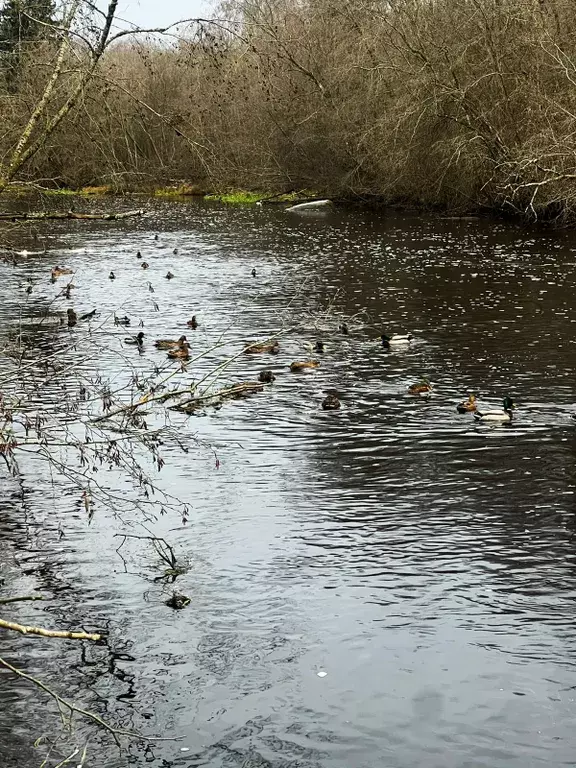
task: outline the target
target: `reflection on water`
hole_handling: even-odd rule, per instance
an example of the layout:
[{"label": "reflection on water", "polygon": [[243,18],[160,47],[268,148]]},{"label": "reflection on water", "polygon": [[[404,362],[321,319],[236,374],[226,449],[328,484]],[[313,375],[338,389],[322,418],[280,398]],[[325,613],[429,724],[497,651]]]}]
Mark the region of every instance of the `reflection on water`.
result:
[{"label": "reflection on water", "polygon": [[[22,311],[25,326],[53,303],[54,315],[99,309],[98,319],[71,329],[45,329],[36,338],[49,349],[74,342],[94,352],[84,368],[104,367],[115,384],[125,376],[117,354],[127,330],[112,325],[113,311],[143,321],[148,340],[143,357],[124,349],[145,370],[152,360],[165,364],[150,339],[180,335],[192,313],[201,325],[188,335],[197,350],[223,339],[224,346],[193,366],[197,379],[245,341],[288,328],[278,357],[241,356],[225,380],[254,379],[263,366],[274,368],[278,379],[264,394],[192,417],[171,415],[184,440],[203,439],[215,447],[222,465],[216,471],[212,452],[198,447],[186,454],[168,443],[159,483],[193,506],[189,525],[163,517],[153,530],[168,537],[191,568],[177,583],[193,602],[178,613],[165,607],[166,587],[141,577],[137,552],[126,574],[113,535],[122,529],[111,510],[99,509],[91,525],[61,484],[52,485],[25,465],[19,493],[2,507],[2,538],[11,542],[4,569],[11,591],[38,589],[50,599],[43,607],[22,604],[10,611],[21,622],[109,627],[114,657],[105,650],[8,637],[8,654],[21,653],[27,669],[59,679],[66,692],[110,718],[147,732],[183,739],[132,747],[128,756],[100,750],[91,765],[336,768],[559,765],[573,763],[575,570],[574,534],[576,351],[574,344],[576,249],[568,234],[537,236],[491,223],[334,212],[312,217],[289,216],[279,209],[161,204],[144,220],[48,232],[58,252],[2,266],[2,321],[13,327],[24,294],[16,287],[30,277],[35,286]],[[14,755],[29,736],[16,695],[28,690],[0,674],[3,720],[0,731],[5,766],[37,766],[38,755],[14,762]],[[454,408],[471,390],[493,405],[510,393],[519,406],[511,426],[487,428]],[[48,280],[52,262],[75,267],[73,300],[68,303]],[[309,356],[306,343],[325,342],[320,369],[300,376],[288,373],[289,362]],[[380,333],[409,331],[418,337],[409,348],[387,353],[376,340]],[[430,400],[408,397],[406,386],[424,375],[435,383]],[[327,389],[339,391],[341,411],[323,412],[320,405]],[[40,709],[34,738],[55,723]],[[53,408],[61,403],[62,380],[55,382]],[[351,317],[348,337],[337,332],[343,317]],[[135,251],[140,250],[151,269],[141,270]]]}]

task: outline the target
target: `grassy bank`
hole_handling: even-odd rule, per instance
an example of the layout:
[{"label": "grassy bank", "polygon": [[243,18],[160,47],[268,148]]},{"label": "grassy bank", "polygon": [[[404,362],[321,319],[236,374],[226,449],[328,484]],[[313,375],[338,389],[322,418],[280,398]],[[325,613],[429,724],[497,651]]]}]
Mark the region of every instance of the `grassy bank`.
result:
[{"label": "grassy bank", "polygon": [[291,204],[317,198],[318,194],[311,190],[278,194],[264,191],[231,190],[222,192],[205,192],[202,187],[191,183],[160,187],[150,187],[139,189],[132,187],[124,189],[103,185],[99,186],[83,187],[77,189],[67,188],[42,188],[16,185],[8,188],[5,193],[9,195],[25,195],[30,194],[31,189],[49,197],[85,197],[89,198],[111,196],[150,196],[165,199],[179,199],[194,198],[234,205],[273,204]]}]

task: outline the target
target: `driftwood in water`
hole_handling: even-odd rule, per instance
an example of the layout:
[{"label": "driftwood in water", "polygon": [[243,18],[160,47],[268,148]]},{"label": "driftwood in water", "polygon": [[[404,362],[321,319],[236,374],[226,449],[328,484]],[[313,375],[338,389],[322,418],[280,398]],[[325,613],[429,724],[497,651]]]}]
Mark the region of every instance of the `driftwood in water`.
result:
[{"label": "driftwood in water", "polygon": [[294,212],[302,210],[311,210],[329,207],[332,206],[332,201],[328,199],[320,199],[322,200],[317,200],[296,204],[285,209],[289,212]]},{"label": "driftwood in water", "polygon": [[207,406],[220,406],[224,400],[234,400],[249,396],[255,393],[263,391],[265,385],[256,381],[248,381],[239,383],[220,390],[209,395],[197,397],[190,400],[171,407],[171,410],[175,410],[187,413],[191,413],[199,408]]},{"label": "driftwood in water", "polygon": [[116,213],[79,213],[74,211],[54,212],[4,213],[0,213],[0,220],[8,220],[12,221],[21,220],[71,219],[88,220],[118,220],[143,215],[145,211],[140,209]]}]

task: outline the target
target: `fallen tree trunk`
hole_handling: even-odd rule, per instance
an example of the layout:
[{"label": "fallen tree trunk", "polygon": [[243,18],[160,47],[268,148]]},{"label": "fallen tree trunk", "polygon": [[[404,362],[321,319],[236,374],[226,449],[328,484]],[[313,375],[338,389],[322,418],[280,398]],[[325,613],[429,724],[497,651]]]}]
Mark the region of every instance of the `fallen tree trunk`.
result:
[{"label": "fallen tree trunk", "polygon": [[233,400],[243,398],[264,390],[264,384],[256,381],[248,381],[239,383],[207,395],[199,396],[170,407],[170,409],[187,413],[191,413],[200,407],[209,406],[219,406],[226,400]]},{"label": "fallen tree trunk", "polygon": [[71,219],[88,220],[119,220],[142,215],[146,212],[142,209],[116,213],[78,213],[74,211],[56,212],[1,213],[0,214],[0,220],[8,220],[12,221],[23,220]]}]

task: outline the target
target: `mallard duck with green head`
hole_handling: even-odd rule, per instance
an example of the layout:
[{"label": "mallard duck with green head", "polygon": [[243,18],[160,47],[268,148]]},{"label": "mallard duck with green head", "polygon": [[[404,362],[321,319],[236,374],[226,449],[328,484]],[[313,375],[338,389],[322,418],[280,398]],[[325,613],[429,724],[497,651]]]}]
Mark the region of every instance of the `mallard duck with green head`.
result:
[{"label": "mallard duck with green head", "polygon": [[478,421],[484,422],[503,423],[511,422],[513,417],[513,410],[516,406],[512,398],[507,395],[503,400],[503,408],[501,409],[488,410],[482,411],[477,409],[473,417]]}]

